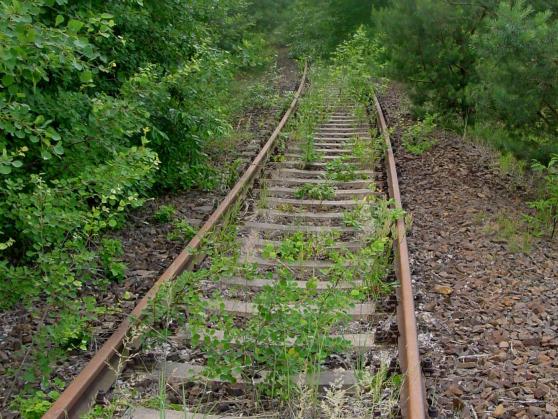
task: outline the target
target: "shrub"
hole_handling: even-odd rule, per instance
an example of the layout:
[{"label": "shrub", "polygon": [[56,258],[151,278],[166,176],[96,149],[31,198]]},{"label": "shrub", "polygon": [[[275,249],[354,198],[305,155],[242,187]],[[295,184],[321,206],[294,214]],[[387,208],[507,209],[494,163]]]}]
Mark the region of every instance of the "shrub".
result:
[{"label": "shrub", "polygon": [[555,234],[558,223],[558,155],[553,155],[550,161],[547,165],[542,164],[539,162],[534,162],[532,167],[536,171],[541,173],[544,178],[544,188],[542,198],[530,203],[531,207],[537,210],[539,219],[542,223],[543,227],[550,226],[550,237],[553,238]]},{"label": "shrub", "polygon": [[[142,205],[144,197],[166,188],[214,188],[219,179],[207,166],[206,146],[209,139],[217,141],[230,130],[230,82],[238,72],[267,64],[271,57],[263,38],[250,30],[253,21],[248,14],[246,0],[205,1],[165,0],[154,2],[130,1],[101,1],[75,2],[46,0],[0,1],[0,220],[0,306],[4,309],[18,305],[46,308],[45,325],[36,333],[48,358],[41,358],[40,351],[32,351],[22,368],[30,387],[39,382],[48,382],[50,368],[67,350],[82,350],[87,341],[87,328],[96,307],[84,294],[102,290],[109,280],[122,280],[126,268],[120,259],[123,250],[117,241],[102,238],[108,231],[122,226],[128,209]],[[45,407],[43,403],[30,400],[29,410]],[[183,224],[177,228],[183,236],[192,234]],[[41,310],[33,310],[33,315],[42,315]],[[22,411],[29,408],[20,403]]]},{"label": "shrub", "polygon": [[402,139],[402,143],[406,151],[415,155],[420,155],[429,150],[434,146],[435,142],[430,136],[436,127],[435,121],[437,117],[436,115],[428,115],[421,121],[419,121],[407,129],[403,134]]},{"label": "shrub", "polygon": [[320,184],[306,183],[296,189],[295,193],[295,197],[299,199],[329,200],[335,196],[335,189],[331,186],[327,184]]},{"label": "shrub", "polygon": [[159,207],[159,209],[154,213],[153,217],[155,221],[162,223],[166,223],[171,221],[176,212],[176,208],[174,206],[170,205],[163,205]]}]

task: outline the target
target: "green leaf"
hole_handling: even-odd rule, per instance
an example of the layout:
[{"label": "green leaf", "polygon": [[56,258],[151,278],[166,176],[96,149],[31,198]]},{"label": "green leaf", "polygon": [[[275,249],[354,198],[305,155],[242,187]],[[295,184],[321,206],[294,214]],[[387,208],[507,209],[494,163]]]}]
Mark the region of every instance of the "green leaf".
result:
[{"label": "green leaf", "polygon": [[42,115],[38,115],[35,120],[34,123],[34,125],[38,125],[42,124],[45,120],[44,116]]},{"label": "green leaf", "polygon": [[76,61],[73,61],[72,64],[73,68],[74,68],[79,71],[81,71],[83,68],[82,64]]},{"label": "green leaf", "polygon": [[67,25],[68,30],[72,33],[76,34],[81,30],[84,25],[84,23],[80,21],[74,19],[70,19]]},{"label": "green leaf", "polygon": [[7,242],[0,242],[0,251],[5,250],[12,246],[15,242],[14,240],[10,238]]},{"label": "green leaf", "polygon": [[12,169],[11,167],[6,165],[0,164],[0,174],[7,175],[11,173]]},{"label": "green leaf", "polygon": [[64,17],[61,15],[57,15],[55,21],[55,25],[56,27],[63,23],[64,21]]},{"label": "green leaf", "polygon": [[86,70],[81,73],[80,74],[80,81],[83,83],[91,83],[92,81],[92,73],[90,70]]},{"label": "green leaf", "polygon": [[46,131],[46,136],[55,141],[59,141],[61,140],[61,136],[60,135],[54,128],[50,127],[48,127]]},{"label": "green leaf", "polygon": [[43,159],[44,160],[48,160],[53,157],[52,156],[51,153],[45,150],[42,150],[41,152],[41,156]]},{"label": "green leaf", "polygon": [[7,74],[2,77],[2,84],[6,87],[8,87],[12,85],[15,81],[14,77],[12,75],[8,74]]},{"label": "green leaf", "polygon": [[22,162],[18,160],[13,160],[15,161],[11,161],[13,162],[11,163],[13,167],[18,168],[22,166],[23,164]]},{"label": "green leaf", "polygon": [[64,149],[62,145],[61,144],[57,144],[53,149],[54,153],[57,155],[63,155],[64,153]]}]

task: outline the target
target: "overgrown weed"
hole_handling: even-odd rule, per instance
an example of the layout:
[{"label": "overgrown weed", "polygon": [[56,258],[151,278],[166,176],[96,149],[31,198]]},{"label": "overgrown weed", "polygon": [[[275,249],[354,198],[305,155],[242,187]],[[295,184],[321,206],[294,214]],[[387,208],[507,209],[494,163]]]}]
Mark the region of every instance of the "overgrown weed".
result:
[{"label": "overgrown weed", "polygon": [[419,156],[430,150],[437,142],[431,137],[431,135],[436,127],[436,120],[438,116],[434,114],[427,114],[423,120],[417,122],[406,130],[403,134],[402,139],[402,143],[405,150],[412,154]]},{"label": "overgrown weed", "polygon": [[512,217],[505,213],[500,213],[494,218],[485,223],[484,232],[494,237],[495,241],[504,243],[509,251],[513,253],[522,253],[529,254],[531,251],[533,243],[533,237],[530,231],[529,226],[521,217]]}]

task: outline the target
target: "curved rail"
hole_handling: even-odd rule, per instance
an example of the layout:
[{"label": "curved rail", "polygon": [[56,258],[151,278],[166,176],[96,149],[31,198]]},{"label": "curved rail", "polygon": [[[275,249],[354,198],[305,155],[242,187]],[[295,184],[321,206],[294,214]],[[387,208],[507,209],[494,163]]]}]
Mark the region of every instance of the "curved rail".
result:
[{"label": "curved rail", "polygon": [[[425,391],[421,369],[412,285],[405,225],[404,219],[400,216],[396,225],[396,239],[394,243],[395,265],[395,271],[399,282],[398,305],[397,315],[400,333],[399,344],[399,356],[401,368],[405,378],[401,393],[401,409],[403,417],[410,419],[424,419],[427,415]],[[385,161],[390,198],[394,200],[396,208],[402,209],[402,205],[395,160],[388,128],[381,106],[376,96],[373,97],[380,127],[386,143],[386,157]]]},{"label": "curved rail", "polygon": [[288,109],[267,142],[242,176],[199,231],[136,306],[127,319],[125,319],[74,380],[66,389],[43,417],[47,419],[77,418],[90,407],[99,392],[108,390],[114,382],[117,376],[117,371],[121,371],[125,358],[121,353],[124,348],[124,342],[128,339],[134,340],[130,333],[132,329],[131,319],[139,318],[151,299],[155,296],[162,285],[173,279],[192,266],[195,261],[195,251],[199,249],[205,237],[218,223],[250,184],[258,172],[262,168],[274,146],[279,135],[296,107],[305,85],[308,67],[306,62],[300,85]]}]

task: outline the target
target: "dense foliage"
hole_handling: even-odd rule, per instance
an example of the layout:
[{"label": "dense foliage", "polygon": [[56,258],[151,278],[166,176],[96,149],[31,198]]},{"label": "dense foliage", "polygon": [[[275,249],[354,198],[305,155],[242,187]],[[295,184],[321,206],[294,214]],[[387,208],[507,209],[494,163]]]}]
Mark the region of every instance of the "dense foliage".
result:
[{"label": "dense foliage", "polygon": [[363,24],[369,23],[373,1],[349,0],[292,0],[287,12],[287,21],[281,26],[285,38],[290,45],[293,54],[306,57],[317,58],[329,56],[336,48],[343,41],[354,32],[356,28]]},{"label": "dense foliage", "polygon": [[550,11],[536,12],[524,2],[519,2],[513,6],[506,3],[500,4],[494,17],[489,19],[487,23],[488,30],[474,39],[474,48],[478,55],[476,69],[479,76],[479,85],[472,94],[476,110],[482,118],[503,123],[511,130],[514,142],[509,145],[510,150],[523,157],[529,156],[546,159],[552,152],[558,150],[558,21],[554,19]]},{"label": "dense foliage", "polygon": [[555,14],[558,10],[555,2],[542,1],[526,2],[493,1],[449,2],[437,0],[394,0],[374,12],[374,20],[387,51],[388,73],[393,78],[407,82],[411,86],[413,99],[419,110],[457,115],[466,123],[476,122],[478,131],[486,134],[498,146],[523,158],[548,158],[552,151],[558,150],[558,70],[557,23]]},{"label": "dense foliage", "polygon": [[[36,0],[28,2],[4,1],[0,3],[3,46],[0,52],[0,124],[1,173],[0,240],[5,259],[1,266],[2,276],[12,282],[38,290],[36,281],[48,283],[74,280],[75,272],[94,269],[94,255],[84,256],[84,246],[91,236],[119,223],[118,212],[141,202],[138,198],[155,182],[164,187],[182,186],[191,187],[199,183],[204,161],[203,144],[210,138],[221,135],[228,130],[225,101],[228,83],[238,67],[256,65],[252,52],[262,41],[247,32],[246,4],[241,0],[223,2],[191,1],[142,2],[130,1],[69,3],[61,0]],[[78,255],[81,260],[74,271],[54,274],[48,265],[57,263],[60,256],[50,255],[51,251],[64,253],[66,258]],[[13,302],[21,297],[10,288]]]},{"label": "dense foliage", "polygon": [[43,380],[47,389],[48,372],[56,357],[68,350],[85,347],[88,317],[99,311],[90,289],[123,278],[124,268],[119,259],[123,250],[117,241],[101,239],[104,232],[122,225],[127,208],[140,206],[144,198],[156,190],[207,186],[205,144],[225,135],[230,129],[230,84],[238,72],[265,64],[269,59],[264,39],[252,30],[254,23],[245,0],[115,0],[111,1],[25,0],[0,0],[0,308],[11,308],[18,304],[31,308],[39,299],[46,311],[32,313],[44,326],[35,337],[29,351],[41,356],[41,361],[22,371],[28,384]]}]

